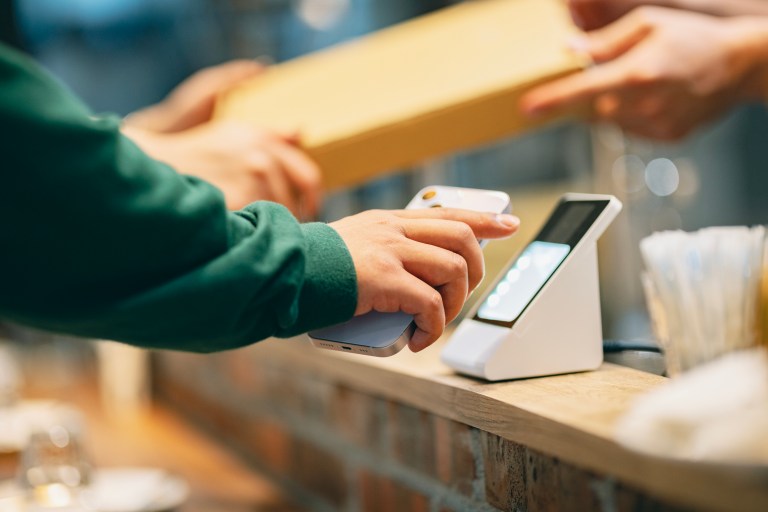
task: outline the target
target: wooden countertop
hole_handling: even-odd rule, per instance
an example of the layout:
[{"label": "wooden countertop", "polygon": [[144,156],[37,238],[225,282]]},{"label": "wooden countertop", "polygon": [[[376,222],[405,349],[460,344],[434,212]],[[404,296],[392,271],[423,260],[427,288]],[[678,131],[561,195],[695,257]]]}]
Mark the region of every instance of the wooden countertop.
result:
[{"label": "wooden countertop", "polygon": [[293,366],[297,373],[318,373],[356,389],[410,405],[481,429],[602,475],[612,475],[649,494],[677,504],[702,510],[765,510],[768,505],[768,467],[739,467],[687,462],[646,456],[626,449],[613,441],[612,432],[618,418],[629,406],[633,398],[664,382],[665,378],[623,367],[605,363],[598,371],[497,383],[489,383],[458,375],[439,361],[440,343],[417,355],[405,350],[394,357],[383,359],[315,350],[304,337],[291,340],[270,340],[249,348],[249,357],[276,359]]}]

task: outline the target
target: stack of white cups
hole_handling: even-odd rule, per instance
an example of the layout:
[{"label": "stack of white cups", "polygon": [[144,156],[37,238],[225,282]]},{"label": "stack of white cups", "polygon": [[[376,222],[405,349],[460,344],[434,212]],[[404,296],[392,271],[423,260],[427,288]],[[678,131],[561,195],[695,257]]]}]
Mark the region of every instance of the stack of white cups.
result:
[{"label": "stack of white cups", "polygon": [[707,228],[691,233],[672,231],[656,233],[642,240],[640,246],[647,270],[643,277],[643,284],[655,333],[664,350],[668,374],[674,375],[734,350],[755,346],[760,338],[760,293],[763,262],[764,227],[729,227]]}]

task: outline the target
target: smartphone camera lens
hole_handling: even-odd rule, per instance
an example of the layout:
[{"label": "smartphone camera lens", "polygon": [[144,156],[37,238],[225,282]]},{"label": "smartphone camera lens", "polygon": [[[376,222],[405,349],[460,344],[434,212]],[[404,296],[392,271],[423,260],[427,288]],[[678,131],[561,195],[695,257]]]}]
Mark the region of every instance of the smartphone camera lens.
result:
[{"label": "smartphone camera lens", "polygon": [[441,204],[437,203],[434,204],[429,207],[432,208],[441,208],[442,206]]},{"label": "smartphone camera lens", "polygon": [[435,197],[437,193],[435,190],[429,190],[422,195],[422,199],[424,200],[428,200],[431,199]]}]

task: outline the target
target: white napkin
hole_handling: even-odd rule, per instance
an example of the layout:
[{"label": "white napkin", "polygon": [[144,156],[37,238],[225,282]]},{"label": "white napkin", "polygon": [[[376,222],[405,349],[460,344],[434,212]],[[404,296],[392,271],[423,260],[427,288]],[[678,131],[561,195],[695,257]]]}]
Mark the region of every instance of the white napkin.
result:
[{"label": "white napkin", "polygon": [[755,463],[768,464],[768,355],[764,349],[759,348],[730,353],[672,379],[667,383],[639,398],[616,426],[615,436],[620,443],[630,448],[660,456],[734,463]]}]

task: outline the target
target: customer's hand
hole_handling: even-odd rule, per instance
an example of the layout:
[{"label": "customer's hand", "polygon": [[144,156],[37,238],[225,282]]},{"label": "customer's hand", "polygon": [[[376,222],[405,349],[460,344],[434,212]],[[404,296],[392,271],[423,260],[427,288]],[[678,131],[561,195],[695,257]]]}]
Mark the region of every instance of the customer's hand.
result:
[{"label": "customer's hand", "polygon": [[768,2],[763,0],[608,0],[567,0],[571,15],[575,23],[584,30],[592,30],[603,27],[615,21],[633,9],[642,5],[674,8],[719,16],[768,15]]},{"label": "customer's hand", "polygon": [[446,324],[457,316],[469,294],[481,282],[484,272],[484,259],[477,239],[499,238],[511,235],[517,230],[520,221],[514,216],[481,213],[446,208],[442,209],[388,211],[368,211],[330,224],[341,236],[349,249],[356,269],[358,284],[358,303],[355,315],[361,315],[370,311],[389,312],[403,311],[414,316],[417,327],[409,346],[415,352],[426,348],[440,336]]},{"label": "customer's hand", "polygon": [[140,129],[163,133],[177,132],[189,129],[211,120],[216,97],[223,92],[246,80],[254,77],[263,72],[264,66],[253,60],[236,60],[198,71],[175,88],[162,102],[131,114],[126,119],[126,125]]},{"label": "customer's hand", "polygon": [[636,7],[644,4],[667,5],[669,1],[662,0],[658,1],[628,0],[567,0],[568,5],[572,19],[577,26],[584,30],[593,30],[604,26],[618,19]]},{"label": "customer's hand", "polygon": [[179,133],[161,134],[125,126],[122,131],[152,157],[168,164],[179,172],[201,178],[217,186],[224,193],[228,208],[237,209],[257,200],[269,200],[283,204],[299,217],[311,218],[317,215],[321,201],[320,169],[292,140],[242,123],[229,121],[218,121],[205,124]]},{"label": "customer's hand", "polygon": [[655,139],[668,140],[680,139],[702,123],[713,119],[738,103],[758,99],[765,92],[766,42],[768,32],[765,18],[718,18],[678,10],[652,7],[640,7],[606,28],[589,33],[575,43],[592,56],[599,65],[580,73],[538,87],[522,99],[521,106],[524,111],[533,116],[581,102],[591,103],[596,120],[615,123],[630,133]]}]

